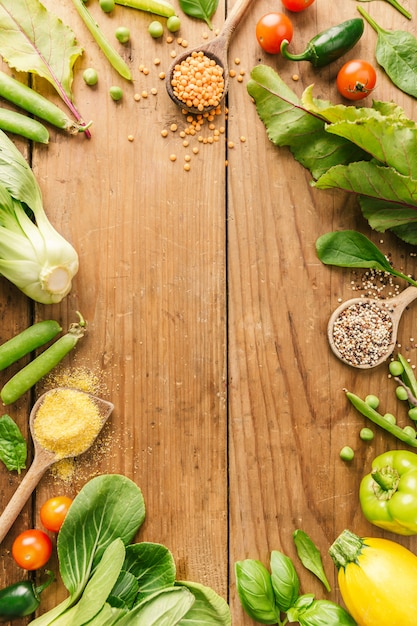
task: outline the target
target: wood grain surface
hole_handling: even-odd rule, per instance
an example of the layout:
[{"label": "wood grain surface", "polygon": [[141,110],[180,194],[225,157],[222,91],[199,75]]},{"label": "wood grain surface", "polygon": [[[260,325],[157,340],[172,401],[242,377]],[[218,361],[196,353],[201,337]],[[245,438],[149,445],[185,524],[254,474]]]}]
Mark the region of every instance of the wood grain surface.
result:
[{"label": "wood grain surface", "polygon": [[[400,415],[386,365],[365,373],[342,364],[330,351],[326,336],[327,320],[336,305],[364,290],[365,274],[323,266],[315,255],[315,240],[326,231],[350,228],[363,232],[406,273],[416,276],[415,251],[391,235],[374,233],[362,217],[355,199],[337,191],[321,191],[311,187],[309,175],[288,151],[272,146],[245,87],[251,71],[259,62],[271,65],[298,95],[313,82],[315,96],[341,103],[334,84],[337,71],[348,58],[362,58],[375,62],[376,33],[368,26],[354,51],[321,70],[263,53],[255,38],[255,24],[264,13],[284,10],[279,2],[255,0],[231,41],[229,59],[236,76],[231,79],[226,111],[192,135],[184,133],[191,125],[169,98],[159,74],[171,64],[171,51],[182,52],[180,43],[152,39],[146,29],[155,16],[119,6],[108,16],[91,0],[87,6],[132,69],[132,83],[120,78],[104,57],[70,1],[42,3],[72,28],[85,52],[74,66],[74,99],[85,120],[92,120],[92,138],[70,137],[50,127],[50,145],[26,145],[22,139],[13,138],[28,159],[42,190],[45,210],[54,226],[73,243],[80,256],[80,269],[69,296],[59,305],[35,305],[5,280],[0,281],[1,342],[36,320],[54,318],[66,328],[80,310],[88,322],[88,334],[62,365],[66,370],[86,368],[101,379],[100,393],[116,407],[99,444],[77,462],[75,472],[68,481],[54,471],[47,474],[1,545],[0,587],[25,577],[9,553],[16,534],[30,526],[40,527],[39,507],[47,497],[62,493],[72,496],[95,474],[119,472],[133,479],[143,491],[148,515],[137,538],[168,545],[177,563],[178,577],[206,584],[230,601],[235,626],[248,626],[254,622],[244,615],[236,595],[234,562],[251,557],[268,564],[271,549],[280,550],[294,558],[304,591],[340,602],[335,569],[326,551],[345,527],[361,535],[385,535],[365,521],[358,503],[358,485],[375,455],[401,445],[380,431],[370,443],[361,442],[358,431],[366,423],[345,400],[344,387],[362,396],[375,392],[386,410]],[[355,0],[334,3],[318,0],[305,12],[291,15],[295,29],[293,51],[302,51],[312,35],[357,14]],[[320,548],[332,589],[329,594],[297,561],[291,533],[299,527],[307,532]],[[212,32],[202,22],[185,16],[173,0],[182,22],[180,36],[192,47],[216,35],[233,3],[219,2]],[[397,102],[412,119],[417,119],[417,102],[394,87],[380,67],[374,98]],[[410,23],[385,2],[374,1],[365,8],[382,26],[416,32],[415,17]],[[400,324],[399,345],[412,363],[417,363],[415,308],[412,304]],[[34,399],[49,382],[44,382],[7,410],[28,437],[27,418]],[[2,510],[22,478],[0,467]],[[42,613],[67,595],[60,579],[43,594]],[[33,87],[64,108],[52,86],[35,77]],[[83,84],[82,73],[86,67],[96,67],[100,80],[94,89]],[[114,38],[114,30],[123,24],[131,29],[131,42],[123,47]],[[347,465],[338,456],[343,445],[354,447],[355,459]],[[113,103],[108,92],[112,85],[123,87],[124,99]],[[394,538],[417,552],[416,538]],[[18,366],[0,376],[2,384]],[[49,565],[58,572],[55,555]]]}]

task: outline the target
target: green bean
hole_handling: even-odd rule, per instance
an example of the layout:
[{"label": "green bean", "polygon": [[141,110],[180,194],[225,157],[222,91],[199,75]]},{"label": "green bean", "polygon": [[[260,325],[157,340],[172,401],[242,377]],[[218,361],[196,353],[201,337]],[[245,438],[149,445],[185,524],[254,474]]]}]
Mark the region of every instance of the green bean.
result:
[{"label": "green bean", "polygon": [[396,437],[398,439],[414,447],[417,447],[417,440],[415,437],[411,437],[400,427],[392,423],[370,406],[363,400],[356,395],[348,391],[345,391],[347,397],[352,404],[360,413],[385,430]]},{"label": "green bean", "polygon": [[49,142],[49,134],[47,129],[38,121],[20,113],[8,109],[0,108],[0,129],[4,131],[13,133],[30,140],[33,141],[46,144]]},{"label": "green bean", "polygon": [[67,333],[61,337],[54,343],[32,361],[13,376],[3,387],[0,393],[1,399],[4,405],[9,405],[17,400],[62,361],[62,360],[75,346],[80,338],[84,336],[86,329],[86,323],[79,312],[78,314],[80,319],[78,323],[71,324]]},{"label": "green bean", "polygon": [[85,6],[83,0],[72,0],[74,5],[83,21],[98,45],[114,69],[124,78],[128,80],[132,80],[132,76],[129,68],[123,59],[119,54],[107,40],[101,29]]},{"label": "green bean", "polygon": [[115,4],[148,12],[168,18],[175,15],[175,10],[173,6],[166,0],[115,0]]},{"label": "green bean", "polygon": [[0,372],[7,367],[29,353],[42,346],[54,338],[62,329],[58,322],[51,320],[46,320],[36,323],[27,328],[4,343],[0,347]]},{"label": "green bean", "polygon": [[0,71],[0,96],[24,110],[49,123],[56,127],[67,131],[73,134],[87,130],[88,125],[81,125],[70,119],[60,108],[43,96],[28,86],[15,79],[4,72]]}]

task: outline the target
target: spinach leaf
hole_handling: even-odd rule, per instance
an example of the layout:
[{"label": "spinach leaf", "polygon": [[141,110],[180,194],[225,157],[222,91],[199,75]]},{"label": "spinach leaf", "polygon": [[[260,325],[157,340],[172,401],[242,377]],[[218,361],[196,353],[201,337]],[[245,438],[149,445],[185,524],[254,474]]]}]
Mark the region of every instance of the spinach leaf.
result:
[{"label": "spinach leaf", "polygon": [[186,15],[205,21],[209,28],[212,30],[213,26],[212,27],[211,19],[217,9],[218,5],[218,0],[179,0],[179,3],[182,10]]},{"label": "spinach leaf", "polygon": [[317,547],[308,535],[303,530],[296,530],[293,534],[293,538],[298,555],[304,567],[316,575],[318,579],[322,582],[327,591],[331,591],[330,585],[325,573],[320,552]]},{"label": "spinach leaf", "polygon": [[387,30],[378,25],[362,7],[358,7],[358,10],[377,33],[376,58],[379,64],[385,71],[395,86],[405,93],[417,98],[417,40],[413,34],[407,31],[397,30]]},{"label": "spinach leaf", "polygon": [[27,454],[27,444],[18,426],[9,415],[5,414],[0,419],[0,459],[5,465],[9,471],[16,470],[20,474],[22,469],[25,469]]},{"label": "spinach leaf", "polygon": [[195,601],[193,605],[179,623],[179,626],[232,626],[230,610],[224,599],[219,596],[210,588],[197,583],[186,581],[177,581],[175,585],[185,587],[193,594]]},{"label": "spinach leaf", "polygon": [[[397,10],[405,17],[410,20],[412,19],[412,16],[410,12],[396,0],[384,0]],[[356,1],[363,2],[370,2],[374,0],[358,0]]]}]

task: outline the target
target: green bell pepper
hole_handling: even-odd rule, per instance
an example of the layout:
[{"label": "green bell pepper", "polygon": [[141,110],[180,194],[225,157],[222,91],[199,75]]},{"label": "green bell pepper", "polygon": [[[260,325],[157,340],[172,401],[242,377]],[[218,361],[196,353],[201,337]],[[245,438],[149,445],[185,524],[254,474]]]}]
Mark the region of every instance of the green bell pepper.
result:
[{"label": "green bell pepper", "polygon": [[359,491],[360,504],[365,518],[374,525],[400,535],[417,535],[417,454],[404,450],[392,450],[384,453],[375,458],[372,464],[372,471],[362,479]]}]

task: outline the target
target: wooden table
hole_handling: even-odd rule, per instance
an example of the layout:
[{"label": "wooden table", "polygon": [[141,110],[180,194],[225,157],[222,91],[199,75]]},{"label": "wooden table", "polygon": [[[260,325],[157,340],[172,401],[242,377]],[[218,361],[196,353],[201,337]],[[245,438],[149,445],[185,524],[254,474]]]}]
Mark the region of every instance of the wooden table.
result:
[{"label": "wooden table", "polygon": [[[392,236],[373,232],[361,215],[356,200],[341,193],[312,189],[309,175],[286,150],[272,146],[245,87],[252,68],[259,63],[271,64],[299,95],[312,82],[316,96],[340,103],[335,86],[336,73],[347,58],[361,57],[373,61],[377,34],[367,25],[361,42],[344,58],[320,70],[263,53],[255,39],[255,23],[265,13],[282,8],[275,1],[253,2],[230,47],[230,63],[237,75],[231,80],[227,111],[193,135],[181,135],[191,124],[169,99],[159,74],[183,48],[177,41],[153,40],[146,29],[155,16],[118,6],[112,15],[105,15],[94,1],[87,5],[111,41],[118,25],[130,26],[131,44],[117,46],[133,71],[132,84],[119,77],[101,53],[70,1],[43,3],[72,28],[85,53],[75,64],[74,99],[85,120],[93,120],[92,138],[69,137],[51,127],[48,147],[16,141],[31,163],[43,193],[45,209],[53,225],[74,244],[81,264],[70,295],[59,306],[36,305],[6,281],[0,282],[1,341],[38,319],[55,318],[66,328],[80,310],[88,321],[88,335],[64,363],[66,369],[87,367],[102,379],[102,394],[116,406],[100,446],[80,460],[70,481],[48,472],[1,546],[1,586],[23,578],[9,553],[14,537],[25,528],[39,525],[39,507],[48,496],[64,493],[73,496],[96,473],[121,473],[133,479],[143,490],[148,515],[137,540],[161,541],[174,553],[179,577],[209,585],[231,602],[234,625],[253,624],[244,614],[236,597],[234,562],[251,557],[268,564],[270,551],[277,548],[294,558],[304,591],[339,601],[334,567],[326,551],[344,527],[360,534],[384,535],[365,521],[358,503],[358,485],[374,456],[399,445],[380,431],[371,443],[360,442],[358,434],[365,421],[347,404],[343,387],[362,395],[377,393],[387,410],[399,413],[386,365],[366,373],[341,364],[327,347],[326,322],[339,301],[357,295],[364,283],[362,273],[326,267],[316,258],[315,241],[323,232],[351,227],[364,233],[406,273],[416,274],[414,250]],[[291,15],[296,31],[291,48],[298,52],[319,31],[357,15],[355,1],[331,3],[319,0],[306,12]],[[320,548],[333,590],[330,594],[297,562],[291,533],[298,528],[307,531]],[[233,3],[219,2],[212,32],[202,22],[185,17],[174,0],[182,20],[180,36],[193,46],[213,36]],[[374,2],[365,7],[383,27],[416,30],[415,21],[409,22],[385,2]],[[416,101],[397,90],[380,69],[375,99],[397,101],[414,120],[417,115]],[[401,323],[399,341],[411,362],[417,363],[412,307]],[[27,435],[27,415],[35,397],[28,394],[7,410]],[[1,466],[2,508],[22,479]],[[44,593],[42,610],[49,609],[67,594],[59,582]],[[82,73],[86,67],[96,67],[100,81],[94,89],[83,84]],[[34,87],[61,105],[51,86],[36,77]],[[345,464],[339,457],[340,448],[347,444],[356,450],[354,461]],[[124,98],[116,104],[107,93],[113,84],[123,87]],[[416,539],[395,537],[400,542],[417,551]],[[49,565],[57,572],[55,556]]]}]

